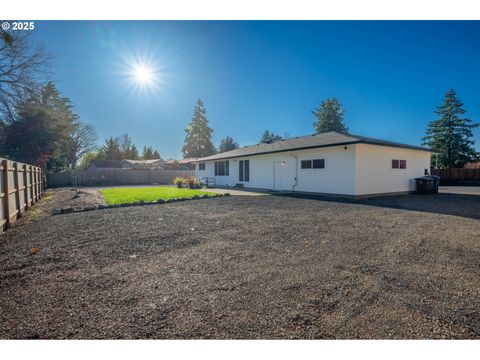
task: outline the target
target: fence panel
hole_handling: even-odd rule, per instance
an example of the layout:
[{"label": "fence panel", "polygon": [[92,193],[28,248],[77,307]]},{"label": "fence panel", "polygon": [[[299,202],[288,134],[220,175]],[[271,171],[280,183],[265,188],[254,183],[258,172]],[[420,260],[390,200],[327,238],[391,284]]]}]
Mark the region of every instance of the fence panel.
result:
[{"label": "fence panel", "polygon": [[80,186],[102,186],[125,185],[152,185],[156,184],[160,185],[171,184],[175,177],[184,177],[195,176],[195,170],[189,170],[135,169],[90,169],[92,170],[74,171],[63,171],[58,173],[48,174],[48,183],[49,187],[64,187],[73,186],[73,181],[74,175],[78,180]]},{"label": "fence panel", "polygon": [[441,177],[441,180],[448,182],[449,181],[480,181],[480,169],[476,169],[454,168],[448,169],[433,169],[432,172],[433,175],[437,175]]},{"label": "fence panel", "polygon": [[44,189],[43,182],[43,174],[41,169],[37,167],[5,159],[0,158],[0,228],[3,230],[11,225],[31,206],[40,199]]}]

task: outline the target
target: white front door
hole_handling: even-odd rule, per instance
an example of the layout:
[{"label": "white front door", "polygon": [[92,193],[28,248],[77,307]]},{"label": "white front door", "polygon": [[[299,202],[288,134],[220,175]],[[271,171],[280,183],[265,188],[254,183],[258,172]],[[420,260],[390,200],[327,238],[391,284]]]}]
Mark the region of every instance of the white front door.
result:
[{"label": "white front door", "polygon": [[287,168],[286,161],[275,161],[274,164],[274,188],[272,189],[279,191],[285,190],[289,190],[287,187]]}]

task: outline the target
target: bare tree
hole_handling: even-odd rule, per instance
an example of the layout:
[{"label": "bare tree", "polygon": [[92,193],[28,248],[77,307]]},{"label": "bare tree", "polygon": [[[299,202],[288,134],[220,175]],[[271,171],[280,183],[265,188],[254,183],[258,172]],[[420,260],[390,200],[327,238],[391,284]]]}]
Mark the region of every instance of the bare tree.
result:
[{"label": "bare tree", "polygon": [[87,154],[97,149],[97,145],[96,147],[97,135],[95,129],[92,125],[83,123],[76,123],[76,127],[74,131],[71,136],[71,142],[70,165],[74,169],[81,159]]},{"label": "bare tree", "polygon": [[8,32],[0,29],[0,121],[10,123],[15,120],[15,107],[18,102],[23,101],[28,93],[34,90],[37,84],[44,82],[48,75],[47,66],[52,57],[47,55],[41,47],[30,45],[30,33],[21,31],[15,32]]},{"label": "bare tree", "polygon": [[129,134],[124,134],[116,138],[123,158],[128,158],[129,153],[133,145],[133,143],[131,139],[128,135]]}]

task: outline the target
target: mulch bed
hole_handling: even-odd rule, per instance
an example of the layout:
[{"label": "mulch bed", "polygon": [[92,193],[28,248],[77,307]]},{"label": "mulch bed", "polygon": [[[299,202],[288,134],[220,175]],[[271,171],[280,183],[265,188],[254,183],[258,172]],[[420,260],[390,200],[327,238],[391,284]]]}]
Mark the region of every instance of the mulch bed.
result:
[{"label": "mulch bed", "polygon": [[[0,338],[162,338],[166,339],[191,338],[377,338],[480,338],[480,222],[472,217],[446,215],[424,209],[420,212],[380,206],[284,197],[247,197],[237,196],[206,199],[143,207],[119,208],[43,217],[3,233],[0,243]],[[49,202],[51,207],[57,207],[63,195],[67,200],[69,193],[58,192]],[[449,207],[458,206],[450,199]]]}]

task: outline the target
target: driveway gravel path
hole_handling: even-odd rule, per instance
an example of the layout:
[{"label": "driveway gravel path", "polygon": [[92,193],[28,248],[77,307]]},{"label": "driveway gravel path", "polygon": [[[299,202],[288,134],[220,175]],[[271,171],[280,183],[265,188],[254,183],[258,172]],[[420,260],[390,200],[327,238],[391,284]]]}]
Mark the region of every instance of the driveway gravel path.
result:
[{"label": "driveway gravel path", "polygon": [[[376,338],[480,338],[480,220],[472,217],[441,214],[433,208],[414,211],[370,203],[362,204],[273,196],[234,196],[156,205],[110,209],[43,217],[31,222],[27,221],[3,234],[0,241],[0,338],[57,338],[58,339],[151,338],[175,339],[182,338]],[[448,207],[465,206],[465,199],[456,204],[451,198]],[[31,247],[38,247],[38,252],[32,255]],[[475,198],[467,205],[475,207]],[[425,201],[418,197],[410,201]]]}]

